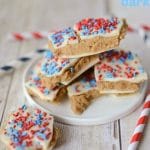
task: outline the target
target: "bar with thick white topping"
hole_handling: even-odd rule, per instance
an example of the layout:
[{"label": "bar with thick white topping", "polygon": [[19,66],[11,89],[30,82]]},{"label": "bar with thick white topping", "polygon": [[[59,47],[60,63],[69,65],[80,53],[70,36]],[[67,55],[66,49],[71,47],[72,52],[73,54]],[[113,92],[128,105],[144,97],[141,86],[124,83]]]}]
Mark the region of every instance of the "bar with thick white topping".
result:
[{"label": "bar with thick white topping", "polygon": [[123,39],[126,33],[127,29],[127,25],[125,20],[124,19],[120,19],[116,17],[111,17],[113,18],[87,18],[80,21],[75,24],[73,28],[70,27],[62,30],[51,33],[50,33],[48,37],[49,41],[48,45],[55,55],[59,57],[70,58],[76,58],[97,54],[118,47],[120,43],[121,39]]},{"label": "bar with thick white topping", "polygon": [[138,56],[132,52],[119,49],[115,50],[112,50],[108,52],[103,52],[105,53],[100,54],[100,61],[99,63],[95,65],[95,76],[98,88],[101,93],[132,93],[136,92],[139,88],[140,84],[141,83],[147,80],[147,74],[144,69]]}]

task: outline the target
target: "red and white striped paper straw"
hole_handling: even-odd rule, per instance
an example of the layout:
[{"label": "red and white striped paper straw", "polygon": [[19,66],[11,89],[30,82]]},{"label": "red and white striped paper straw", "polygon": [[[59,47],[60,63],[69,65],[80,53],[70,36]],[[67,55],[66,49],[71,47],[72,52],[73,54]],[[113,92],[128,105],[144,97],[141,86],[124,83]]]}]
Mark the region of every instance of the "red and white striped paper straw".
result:
[{"label": "red and white striped paper straw", "polygon": [[148,121],[149,116],[150,112],[150,92],[149,92],[144,103],[142,111],[136,125],[136,127],[132,136],[130,142],[128,149],[129,150],[137,150],[138,148],[139,143],[143,134],[144,129]]},{"label": "red and white striped paper straw", "polygon": [[[47,38],[49,32],[47,31],[36,31],[32,32],[23,32],[21,33],[17,32],[11,33],[8,37],[9,40],[13,40],[20,41],[32,39],[42,39]],[[142,24],[144,25],[136,26],[138,27],[130,26],[129,24],[128,31],[128,32],[132,33],[135,32],[141,33],[139,31],[148,32],[150,31],[150,25]]]},{"label": "red and white striped paper straw", "polygon": [[42,39],[47,38],[48,34],[48,31],[36,31],[32,32],[23,32],[21,33],[17,32],[11,33],[8,37],[9,40],[22,41],[32,39],[37,39],[35,40],[40,39]]},{"label": "red and white striped paper straw", "polygon": [[128,32],[138,32],[138,30],[142,30],[146,32],[150,31],[150,25],[142,24],[143,25],[137,26],[133,27],[135,26],[130,26],[129,24],[128,28]]}]

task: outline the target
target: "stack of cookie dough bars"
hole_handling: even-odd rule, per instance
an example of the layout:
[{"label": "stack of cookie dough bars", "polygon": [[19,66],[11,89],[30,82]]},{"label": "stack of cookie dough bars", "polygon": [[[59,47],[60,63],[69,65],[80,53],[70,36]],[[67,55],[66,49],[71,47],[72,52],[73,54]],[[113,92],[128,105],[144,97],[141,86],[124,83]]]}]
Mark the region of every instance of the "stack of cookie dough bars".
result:
[{"label": "stack of cookie dough bars", "polygon": [[137,55],[127,51],[119,49],[120,41],[125,37],[128,27],[125,19],[120,19],[116,17],[109,18],[87,18],[75,23],[72,27],[68,27],[64,29],[49,33],[48,38],[48,46],[49,50],[45,54],[42,59],[37,66],[33,71],[29,80],[27,81],[26,86],[30,94],[33,96],[39,97],[41,100],[45,100],[51,102],[61,102],[64,96],[68,95],[72,111],[77,114],[83,113],[93,101],[98,96],[100,100],[102,94],[129,94],[134,93],[138,91],[141,83],[147,80],[147,75],[141,64],[140,60]]}]

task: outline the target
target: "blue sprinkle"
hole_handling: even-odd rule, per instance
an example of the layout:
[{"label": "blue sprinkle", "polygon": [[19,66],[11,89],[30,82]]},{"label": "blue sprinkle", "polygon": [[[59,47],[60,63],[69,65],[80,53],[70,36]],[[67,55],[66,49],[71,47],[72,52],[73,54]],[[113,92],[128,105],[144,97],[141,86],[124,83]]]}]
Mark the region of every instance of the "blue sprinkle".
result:
[{"label": "blue sprinkle", "polygon": [[21,128],[23,124],[20,120],[17,124],[19,128],[20,127]]},{"label": "blue sprinkle", "polygon": [[65,67],[66,65],[66,63],[61,64],[62,67]]},{"label": "blue sprinkle", "polygon": [[42,71],[45,72],[46,72],[46,64],[45,64],[41,66]]},{"label": "blue sprinkle", "polygon": [[36,116],[41,119],[42,118],[42,114],[41,113]]},{"label": "blue sprinkle", "polygon": [[52,59],[53,57],[53,53],[49,50],[50,51],[46,51],[44,55],[45,58],[48,59]]},{"label": "blue sprinkle", "polygon": [[85,30],[86,28],[87,27],[83,25],[82,28],[82,30]]},{"label": "blue sprinkle", "polygon": [[37,75],[33,75],[33,80],[35,81],[39,81],[40,79]]},{"label": "blue sprinkle", "polygon": [[128,56],[126,57],[130,60],[133,60],[134,58],[131,52],[128,52]]},{"label": "blue sprinkle", "polygon": [[18,138],[14,137],[12,139],[14,143],[18,143],[19,142]]},{"label": "blue sprinkle", "polygon": [[19,132],[17,130],[13,130],[13,132],[12,132],[14,136],[18,137],[19,136]]},{"label": "blue sprinkle", "polygon": [[47,89],[44,89],[44,94],[47,95],[50,93],[49,89],[45,88]]},{"label": "blue sprinkle", "polygon": [[41,120],[35,120],[35,124],[38,125],[42,124],[41,123]]},{"label": "blue sprinkle", "polygon": [[126,59],[122,57],[120,57],[119,61],[120,63],[124,63]]},{"label": "blue sprinkle", "polygon": [[96,82],[93,78],[90,82],[90,86],[92,87],[96,87]]},{"label": "blue sprinkle", "polygon": [[36,125],[40,125],[42,122],[42,114],[37,114],[37,119],[36,117],[35,123]]},{"label": "blue sprinkle", "polygon": [[108,28],[112,31],[115,29],[113,28],[115,27],[111,26]]},{"label": "blue sprinkle", "polygon": [[10,134],[11,135],[13,131],[13,128],[11,127],[7,129],[8,134]]},{"label": "blue sprinkle", "polygon": [[26,110],[27,108],[28,107],[24,104],[22,107],[23,110]]},{"label": "blue sprinkle", "polygon": [[130,73],[131,68],[129,67],[127,69]]},{"label": "blue sprinkle", "polygon": [[51,66],[55,67],[57,65],[56,62],[51,62],[49,66]]},{"label": "blue sprinkle", "polygon": [[28,133],[24,131],[22,134],[22,136],[26,136],[27,134]]},{"label": "blue sprinkle", "polygon": [[60,68],[55,68],[55,72],[59,72],[60,70]]},{"label": "blue sprinkle", "polygon": [[83,32],[79,33],[82,35],[80,36],[85,36],[85,33]]},{"label": "blue sprinkle", "polygon": [[112,23],[114,22],[114,18],[113,17],[108,20]]},{"label": "blue sprinkle", "polygon": [[40,132],[37,132],[36,135],[45,140],[47,139],[45,134]]},{"label": "blue sprinkle", "polygon": [[144,73],[145,72],[143,67],[141,66],[139,66],[138,69],[140,73]]},{"label": "blue sprinkle", "polygon": [[105,33],[105,31],[103,27],[97,32],[101,33]]},{"label": "blue sprinkle", "polygon": [[113,74],[111,72],[107,72],[106,74],[105,72],[105,76],[108,78],[113,78]]},{"label": "blue sprinkle", "polygon": [[47,128],[42,128],[41,127],[40,132],[44,132],[46,129]]}]

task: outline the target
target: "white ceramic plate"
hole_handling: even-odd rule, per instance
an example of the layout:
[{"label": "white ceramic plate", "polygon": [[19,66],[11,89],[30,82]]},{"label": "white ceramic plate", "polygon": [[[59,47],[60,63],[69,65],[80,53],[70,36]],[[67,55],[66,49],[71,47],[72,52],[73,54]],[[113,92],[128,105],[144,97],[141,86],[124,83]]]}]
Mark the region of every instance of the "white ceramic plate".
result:
[{"label": "white ceramic plate", "polygon": [[147,83],[145,82],[141,87],[138,93],[132,95],[122,96],[108,95],[102,96],[96,99],[95,100],[87,109],[83,114],[79,115],[75,115],[71,110],[69,99],[66,97],[64,102],[60,104],[52,104],[47,102],[41,101],[39,99],[31,97],[27,91],[25,87],[25,82],[28,77],[29,73],[33,68],[39,59],[38,59],[31,63],[30,65],[27,69],[24,75],[23,84],[24,93],[30,105],[38,107],[44,109],[44,110],[49,112],[54,116],[56,121],[68,124],[77,125],[95,125],[102,124],[116,120],[121,118],[127,115],[135,110],[142,103],[147,87]]}]

